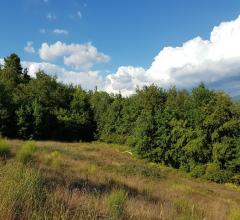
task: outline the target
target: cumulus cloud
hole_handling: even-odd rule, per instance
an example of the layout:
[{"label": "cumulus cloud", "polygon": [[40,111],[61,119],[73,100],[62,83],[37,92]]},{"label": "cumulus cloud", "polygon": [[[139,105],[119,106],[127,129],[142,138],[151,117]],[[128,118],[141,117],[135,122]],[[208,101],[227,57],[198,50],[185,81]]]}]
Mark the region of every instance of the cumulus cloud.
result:
[{"label": "cumulus cloud", "polygon": [[[240,15],[237,19],[228,22],[224,22],[217,26],[211,31],[209,39],[203,39],[199,36],[183,43],[180,47],[164,47],[155,58],[149,68],[145,69],[141,67],[125,66],[119,67],[115,73],[108,74],[106,77],[101,76],[101,72],[89,70],[96,63],[100,63],[109,61],[110,57],[98,51],[91,43],[83,44],[66,44],[59,41],[53,44],[43,43],[39,51],[40,56],[43,60],[49,62],[37,63],[28,63],[29,72],[33,75],[38,69],[42,69],[51,74],[56,74],[61,82],[80,84],[85,88],[92,89],[96,86],[105,91],[116,93],[120,92],[124,95],[129,95],[133,93],[138,85],[140,87],[154,83],[162,87],[166,88],[172,85],[175,85],[180,88],[190,88],[202,81],[216,89],[224,89],[232,95],[236,95],[240,94],[240,47],[239,41],[240,37]],[[70,71],[49,63],[47,63],[61,57],[65,65],[73,67],[75,71]]]},{"label": "cumulus cloud", "polygon": [[240,36],[240,16],[236,20],[228,22],[224,22],[214,28],[211,33],[209,40],[204,40],[199,37],[197,37],[184,43],[181,47],[166,47],[156,56],[151,66],[147,71],[149,77],[160,84],[164,85],[173,84],[183,86],[194,85],[200,81],[214,82],[223,78],[235,75],[240,71],[240,46],[239,42]]},{"label": "cumulus cloud", "polygon": [[137,86],[142,87],[140,86],[148,85],[149,83],[147,79],[146,71],[141,67],[125,66],[120,66],[115,74],[110,74],[106,77],[104,90],[105,90],[110,93],[112,93],[121,92],[124,96],[133,94],[134,91]]},{"label": "cumulus cloud", "polygon": [[33,46],[33,42],[32,41],[28,41],[26,47],[24,47],[25,52],[30,53],[35,53],[35,50]]},{"label": "cumulus cloud", "polygon": [[58,58],[63,58],[65,66],[66,65],[71,66],[75,68],[76,69],[89,70],[94,64],[107,62],[111,59],[110,58],[109,56],[102,53],[98,52],[97,48],[92,45],[91,43],[83,44],[66,44],[59,41],[51,45],[48,45],[48,43],[43,43],[40,48],[39,51],[40,58],[46,61],[52,61]]},{"label": "cumulus cloud", "polygon": [[58,81],[68,84],[80,85],[85,89],[92,89],[96,86],[98,86],[98,88],[103,89],[104,87],[104,80],[99,71],[84,71],[86,72],[78,71],[70,71],[53,64],[46,62],[31,62],[23,61],[22,64],[23,67],[28,69],[28,73],[31,77],[35,77],[35,75],[38,71],[42,70],[46,72],[48,74],[53,76],[57,76]]},{"label": "cumulus cloud", "polygon": [[54,34],[58,34],[67,35],[69,34],[68,30],[62,29],[54,29],[53,32]]},{"label": "cumulus cloud", "polygon": [[[130,73],[126,67],[124,74],[120,74],[119,70],[115,73],[108,76],[109,82],[108,88],[111,88],[112,91],[118,92],[120,87],[125,93],[126,89],[130,92],[134,90],[135,82],[139,84],[154,83],[160,85],[158,86],[166,87],[173,85],[184,88],[189,88],[194,86],[201,81],[211,84],[216,83],[221,80],[226,80],[231,77],[235,76],[239,76],[240,70],[240,46],[239,42],[240,36],[240,16],[235,20],[221,23],[219,26],[214,27],[210,35],[210,40],[205,40],[200,37],[197,37],[182,44],[182,46],[176,47],[164,47],[155,58],[149,69],[145,70],[144,74],[142,69],[139,77],[140,81],[136,80],[136,75],[131,73],[133,68],[132,66]],[[128,78],[128,82],[134,82],[134,83],[129,84],[124,88],[126,76]],[[139,68],[135,68],[136,71]]]}]

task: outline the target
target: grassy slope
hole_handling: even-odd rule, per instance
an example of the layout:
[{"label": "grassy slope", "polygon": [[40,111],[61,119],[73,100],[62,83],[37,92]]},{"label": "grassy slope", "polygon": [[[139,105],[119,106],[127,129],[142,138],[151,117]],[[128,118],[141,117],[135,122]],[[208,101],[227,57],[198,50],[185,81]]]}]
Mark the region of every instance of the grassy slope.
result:
[{"label": "grassy slope", "polygon": [[[214,220],[229,219],[239,219],[240,207],[240,191],[227,185],[222,185],[199,180],[193,179],[182,173],[173,169],[155,165],[146,162],[135,158],[126,152],[127,147],[100,143],[70,143],[48,142],[37,142],[38,147],[35,162],[31,165],[40,170],[43,177],[50,197],[55,199],[51,206],[52,212],[56,215],[62,212],[63,219],[79,219],[80,217],[86,219],[109,219],[111,215],[108,206],[108,196],[114,189],[123,189],[128,192],[128,197],[125,208],[123,218],[128,219],[210,219]],[[9,141],[15,152],[22,143],[21,141]],[[58,207],[60,199],[64,207]],[[8,163],[15,160],[13,156]]]}]

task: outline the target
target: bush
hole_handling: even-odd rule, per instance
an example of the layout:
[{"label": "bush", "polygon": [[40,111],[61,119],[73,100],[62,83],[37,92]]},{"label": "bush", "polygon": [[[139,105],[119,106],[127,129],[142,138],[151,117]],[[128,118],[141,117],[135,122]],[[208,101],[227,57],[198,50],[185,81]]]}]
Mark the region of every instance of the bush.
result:
[{"label": "bush", "polygon": [[41,177],[38,172],[32,169],[24,167],[21,163],[16,163],[12,164],[8,164],[2,168],[0,173],[1,177],[0,188],[0,219],[33,219],[34,215],[36,215],[40,210],[40,208],[43,203],[45,198],[45,194],[43,189],[43,185]]},{"label": "bush", "polygon": [[111,213],[115,218],[119,218],[123,217],[125,205],[127,198],[127,192],[124,190],[115,190],[117,191],[112,191],[108,197],[108,206]]},{"label": "bush", "polygon": [[231,180],[233,183],[240,185],[240,174],[237,174],[233,176]]},{"label": "bush", "polygon": [[9,145],[5,140],[1,139],[0,140],[0,157],[5,158],[9,156],[10,154],[10,146]]},{"label": "bush", "polygon": [[196,178],[203,177],[205,173],[206,169],[206,165],[197,165],[192,168],[191,169],[190,174],[191,176]]},{"label": "bush", "polygon": [[127,135],[122,135],[116,134],[112,133],[114,134],[105,135],[101,135],[100,140],[105,142],[108,143],[124,144],[126,143],[128,138]]},{"label": "bush", "polygon": [[213,163],[208,163],[206,169],[205,177],[206,179],[220,183],[224,183],[229,181],[231,179],[232,173],[229,171],[225,170],[221,170],[219,166],[217,164]]},{"label": "bush", "polygon": [[33,154],[36,152],[37,148],[36,143],[32,141],[27,141],[29,142],[24,143],[21,148],[17,153],[17,157],[18,161],[19,161],[25,164],[26,163],[32,161],[33,157]]}]

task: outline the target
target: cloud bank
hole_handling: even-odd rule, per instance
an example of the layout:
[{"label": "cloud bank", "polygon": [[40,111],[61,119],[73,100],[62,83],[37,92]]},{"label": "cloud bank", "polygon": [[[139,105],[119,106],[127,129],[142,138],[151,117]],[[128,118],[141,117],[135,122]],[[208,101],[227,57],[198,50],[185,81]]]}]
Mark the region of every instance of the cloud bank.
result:
[{"label": "cloud bank", "polygon": [[[239,42],[240,36],[240,16],[235,20],[221,23],[219,26],[214,27],[210,35],[210,40],[204,40],[200,36],[183,43],[182,46],[176,47],[164,47],[155,58],[151,65],[148,69],[137,74],[135,74],[139,67],[126,67],[124,72],[120,71],[120,69],[115,73],[107,77],[108,80],[110,78],[108,87],[114,92],[123,91],[128,94],[132,94],[137,85],[153,83],[163,87],[167,87],[171,85],[175,85],[181,88],[189,88],[195,86],[202,81],[211,84],[224,80],[228,81],[227,79],[235,76],[235,82],[238,75],[240,80],[240,46]],[[127,77],[129,83],[125,87],[126,81]],[[225,88],[223,84],[221,88]]]}]

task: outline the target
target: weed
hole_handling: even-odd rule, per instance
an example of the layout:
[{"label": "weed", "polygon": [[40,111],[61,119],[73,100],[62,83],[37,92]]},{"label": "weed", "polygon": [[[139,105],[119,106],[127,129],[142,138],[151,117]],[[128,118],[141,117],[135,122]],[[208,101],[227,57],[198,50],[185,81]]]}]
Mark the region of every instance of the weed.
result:
[{"label": "weed", "polygon": [[29,142],[24,143],[20,149],[17,153],[17,157],[18,161],[19,161],[25,164],[28,162],[29,162],[33,159],[33,155],[36,151],[37,147],[35,142],[31,141],[27,141]]},{"label": "weed", "polygon": [[240,218],[240,209],[232,209],[230,212],[230,220],[239,220]]},{"label": "weed", "polygon": [[7,144],[6,140],[2,139],[0,139],[0,157],[5,158],[7,158],[10,154],[10,147],[8,143]]},{"label": "weed", "polygon": [[238,191],[240,191],[240,186],[233,183],[226,183],[224,184],[227,188],[232,189]]},{"label": "weed", "polygon": [[126,202],[128,195],[126,191],[124,190],[115,190],[111,192],[107,199],[108,203],[108,205],[110,212],[115,218],[119,218],[123,217],[124,213],[124,210]]},{"label": "weed", "polygon": [[61,165],[61,155],[59,151],[55,150],[56,151],[51,152],[49,156],[48,154],[47,157],[46,157],[44,162],[46,165],[50,165],[53,169],[59,169]]},{"label": "weed", "polygon": [[90,164],[87,168],[88,173],[94,175],[95,174],[97,170],[97,166],[93,164]]},{"label": "weed", "polygon": [[183,199],[179,199],[174,201],[174,207],[177,213],[178,219],[185,220],[199,220],[204,218],[203,213],[199,210],[198,210],[194,204],[191,204],[187,201]]},{"label": "weed", "polygon": [[59,152],[58,151],[54,151],[52,154],[53,159],[52,160],[52,167],[55,169],[59,169],[61,165],[61,163],[60,156],[61,156]]}]

